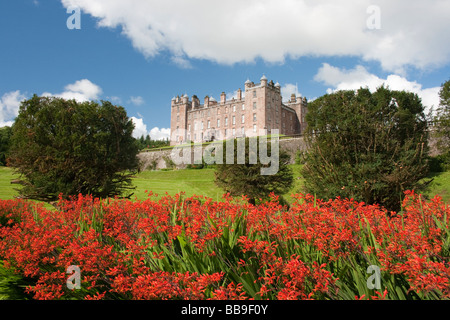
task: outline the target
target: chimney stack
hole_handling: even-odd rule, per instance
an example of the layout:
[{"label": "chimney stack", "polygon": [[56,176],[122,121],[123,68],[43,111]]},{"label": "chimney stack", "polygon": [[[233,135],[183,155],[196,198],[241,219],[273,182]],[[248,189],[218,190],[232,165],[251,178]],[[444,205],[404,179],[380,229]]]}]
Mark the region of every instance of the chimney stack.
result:
[{"label": "chimney stack", "polygon": [[226,94],[223,92],[222,91],[221,98],[221,104],[225,104],[226,102]]}]

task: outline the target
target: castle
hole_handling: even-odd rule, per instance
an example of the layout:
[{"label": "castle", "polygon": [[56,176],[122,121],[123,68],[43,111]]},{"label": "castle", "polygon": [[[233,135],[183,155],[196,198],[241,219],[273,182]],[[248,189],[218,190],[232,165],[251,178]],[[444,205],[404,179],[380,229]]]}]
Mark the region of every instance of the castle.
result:
[{"label": "castle", "polygon": [[307,110],[307,99],[292,94],[289,101],[283,103],[281,93],[281,87],[279,83],[274,83],[263,76],[257,85],[248,79],[245,83],[245,91],[244,96],[241,88],[237,92],[237,97],[227,100],[224,91],[221,95],[220,102],[209,96],[204,97],[204,104],[200,104],[200,100],[194,95],[191,101],[187,95],[174,97],[171,102],[171,145],[183,144],[190,141],[199,142],[227,139],[237,137],[248,137],[271,133],[274,129],[278,129],[279,134],[288,135],[302,134],[306,126],[305,117]]}]

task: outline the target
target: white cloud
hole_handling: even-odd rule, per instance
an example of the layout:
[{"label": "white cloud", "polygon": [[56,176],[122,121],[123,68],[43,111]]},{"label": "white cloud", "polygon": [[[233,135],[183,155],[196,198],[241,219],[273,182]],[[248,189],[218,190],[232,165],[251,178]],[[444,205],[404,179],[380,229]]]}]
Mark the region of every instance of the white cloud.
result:
[{"label": "white cloud", "polygon": [[7,126],[12,126],[15,118],[18,114],[21,102],[27,98],[18,90],[12,92],[6,93],[1,97],[0,102],[0,127]]},{"label": "white cloud", "polygon": [[427,88],[423,88],[423,86],[415,81],[410,81],[403,77],[395,74],[388,75],[386,79],[382,79],[375,75],[370,73],[362,66],[357,66],[353,69],[348,70],[335,67],[328,64],[324,63],[314,78],[315,81],[321,82],[331,87],[326,91],[329,93],[339,90],[355,90],[361,88],[369,88],[372,92],[384,84],[392,90],[405,91],[416,93],[422,100],[422,102],[427,111],[434,106],[434,110],[439,104],[439,94],[440,87]]},{"label": "white cloud", "polygon": [[97,85],[93,83],[87,79],[83,79],[71,84],[67,85],[64,92],[56,94],[54,94],[47,92],[43,93],[42,96],[51,96],[60,97],[68,100],[73,99],[78,100],[76,101],[83,102],[93,100],[97,100],[102,93],[102,89]]},{"label": "white cloud", "polygon": [[156,127],[152,129],[151,128],[149,135],[150,133],[150,137],[154,140],[164,140],[168,138],[170,139],[170,128],[160,128]]},{"label": "white cloud", "polygon": [[372,15],[366,11],[374,3],[370,0],[348,0],[344,1],[328,0],[315,1],[309,0],[247,0],[212,1],[204,0],[127,0],[60,0],[65,7],[78,6],[86,13],[98,19],[98,26],[113,28],[119,27],[135,48],[148,57],[152,57],[164,51],[169,51],[174,62],[183,67],[190,67],[189,59],[204,59],[225,64],[254,61],[259,57],[268,62],[283,62],[286,57],[315,56],[356,56],[368,60],[379,61],[386,70],[398,73],[410,65],[424,69],[450,63],[450,1],[436,0],[377,0],[376,4],[380,10],[380,29],[370,30],[367,24]]},{"label": "white cloud", "polygon": [[133,96],[131,97],[130,98],[130,103],[135,104],[133,105],[139,106],[145,103],[144,99],[140,96],[135,97]]},{"label": "white cloud", "polygon": [[153,128],[149,131],[148,132],[147,127],[142,118],[131,117],[132,120],[135,125],[135,128],[133,132],[133,137],[138,138],[142,137],[140,136],[145,136],[150,135],[151,139],[156,140],[162,140],[168,138],[170,139],[170,129],[166,128],[161,128],[161,129],[157,127]]},{"label": "white cloud", "polygon": [[298,85],[296,84],[288,84],[290,83],[283,85],[281,88],[281,93],[282,99],[283,101],[287,101],[290,100],[292,94],[296,94],[296,96],[301,96],[300,92],[298,90]]},{"label": "white cloud", "polygon": [[145,136],[148,134],[147,127],[144,123],[142,118],[131,117],[130,119],[132,120],[135,126],[135,128],[132,135],[136,138],[140,138],[141,136]]}]

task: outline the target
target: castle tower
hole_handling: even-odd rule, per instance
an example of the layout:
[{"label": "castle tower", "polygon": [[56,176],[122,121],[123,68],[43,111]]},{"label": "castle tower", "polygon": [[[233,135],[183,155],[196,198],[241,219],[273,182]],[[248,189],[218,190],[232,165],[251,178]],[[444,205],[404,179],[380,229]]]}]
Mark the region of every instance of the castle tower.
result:
[{"label": "castle tower", "polygon": [[178,96],[173,98],[171,102],[171,135],[170,144],[174,145],[186,142],[187,138],[187,132],[186,128],[187,124],[187,112],[193,107],[187,95],[183,95],[182,97]]},{"label": "castle tower", "polygon": [[297,117],[296,129],[295,131],[299,134],[303,133],[306,127],[306,121],[305,117],[307,110],[307,99],[300,96],[296,96],[296,94],[292,94],[290,99],[286,104],[286,105],[294,110],[295,110]]}]

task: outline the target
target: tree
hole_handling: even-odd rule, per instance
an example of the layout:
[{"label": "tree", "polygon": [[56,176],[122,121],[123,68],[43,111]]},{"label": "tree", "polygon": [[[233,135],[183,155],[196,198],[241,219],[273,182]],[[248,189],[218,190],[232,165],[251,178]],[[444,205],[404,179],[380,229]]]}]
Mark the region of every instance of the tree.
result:
[{"label": "tree", "polygon": [[0,166],[5,166],[7,163],[8,154],[11,142],[11,140],[12,132],[11,127],[7,126],[0,128]]},{"label": "tree", "polygon": [[[261,147],[260,140],[256,138],[245,138],[245,148],[239,148],[239,139],[233,139],[233,162],[227,161],[227,141],[222,142],[223,154],[222,164],[216,164],[215,179],[216,184],[227,192],[232,196],[239,196],[246,195],[249,199],[250,203],[254,204],[258,198],[267,199],[271,192],[279,196],[289,191],[293,183],[293,175],[292,171],[288,165],[290,157],[283,149],[272,150],[272,146],[270,141],[267,142],[267,154],[274,162],[269,163],[261,160],[255,153],[254,155],[257,160],[255,164],[250,164],[250,159],[252,154],[250,146],[252,142]],[[272,165],[276,165],[278,169],[268,174],[262,174],[261,169],[266,168],[269,172]],[[239,152],[245,152],[245,161],[238,161],[240,156]]]},{"label": "tree", "polygon": [[134,126],[123,107],[113,105],[108,101],[80,103],[76,101],[50,97],[39,97],[35,95],[30,99],[22,102],[18,116],[12,128],[11,166],[24,178],[24,186],[20,191],[23,196],[34,199],[45,200],[55,200],[61,192],[65,196],[81,194],[91,194],[98,197],[106,197],[118,195],[127,190],[131,189],[131,177],[138,165],[136,140],[132,136]]},{"label": "tree", "polygon": [[381,87],[374,93],[362,88],[357,91],[341,91],[321,97],[309,104],[306,118],[307,124],[306,139],[309,149],[305,157],[305,164],[302,170],[307,192],[314,194],[319,198],[333,198],[338,196],[372,204],[378,203],[390,210],[399,210],[404,191],[410,189],[420,191],[426,188],[428,182],[418,182],[428,175],[428,135],[426,118],[420,98],[415,94],[402,91],[391,91],[385,87]]},{"label": "tree", "polygon": [[439,94],[440,100],[440,106],[437,111],[437,115],[435,118],[435,122],[434,133],[437,140],[437,145],[443,155],[449,162],[450,158],[450,80],[449,80],[442,84]]}]

